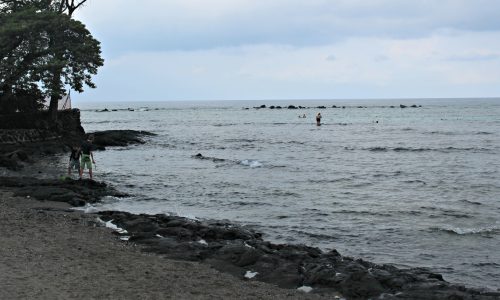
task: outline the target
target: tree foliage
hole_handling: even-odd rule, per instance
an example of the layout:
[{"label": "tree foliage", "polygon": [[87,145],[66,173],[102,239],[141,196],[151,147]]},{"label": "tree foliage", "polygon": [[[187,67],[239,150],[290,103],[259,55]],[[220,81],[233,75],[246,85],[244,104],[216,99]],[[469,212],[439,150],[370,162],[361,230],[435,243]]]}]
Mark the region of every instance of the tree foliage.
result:
[{"label": "tree foliage", "polygon": [[[9,111],[32,109],[38,109],[42,98],[48,95],[51,99],[51,109],[55,112],[57,108],[57,102],[65,93],[65,85],[78,92],[83,92],[85,85],[91,88],[96,87],[91,78],[103,64],[101,56],[100,44],[91,34],[81,22],[74,20],[71,16],[75,9],[82,5],[85,1],[75,3],[74,0],[0,0],[0,110]],[[32,97],[32,105],[26,105],[25,99]]]},{"label": "tree foliage", "polygon": [[29,7],[34,8],[41,10],[48,10],[62,14],[66,14],[71,17],[74,11],[75,11],[82,6],[88,1],[86,0],[81,0],[77,1],[73,0],[0,0],[0,12],[6,12],[6,13],[18,11]]}]

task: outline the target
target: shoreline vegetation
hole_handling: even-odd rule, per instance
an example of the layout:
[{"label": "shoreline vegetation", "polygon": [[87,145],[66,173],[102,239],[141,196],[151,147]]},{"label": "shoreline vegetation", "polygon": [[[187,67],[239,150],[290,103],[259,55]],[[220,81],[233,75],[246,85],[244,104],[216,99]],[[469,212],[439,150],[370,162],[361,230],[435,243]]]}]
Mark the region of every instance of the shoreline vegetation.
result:
[{"label": "shoreline vegetation", "polygon": [[[277,245],[264,240],[259,232],[221,220],[194,220],[168,215],[138,215],[117,211],[100,212],[96,214],[85,214],[69,208],[97,202],[105,196],[123,197],[127,195],[102,182],[54,178],[49,179],[35,172],[29,176],[24,175],[38,165],[48,174],[55,171],[46,163],[53,154],[67,151],[72,143],[83,139],[84,134],[78,110],[61,113],[58,119],[61,123],[57,130],[44,128],[43,118],[36,118],[36,126],[22,126],[22,118],[11,118],[10,122],[1,122],[0,136],[9,135],[0,142],[0,170],[10,168],[9,176],[0,176],[2,255],[0,278],[5,287],[0,293],[0,298],[52,297],[61,298],[177,298],[269,299],[273,298],[308,299],[330,298],[363,299],[382,297],[386,299],[500,299],[500,292],[470,288],[446,282],[441,275],[422,268],[400,269],[390,265],[379,265],[359,259],[343,256],[335,250],[327,252],[303,245]],[[129,130],[95,133],[97,148],[103,150],[109,146],[120,146],[145,142],[141,137],[154,134]],[[26,130],[34,130],[33,135],[26,137]],[[114,228],[112,235],[106,227]]]}]

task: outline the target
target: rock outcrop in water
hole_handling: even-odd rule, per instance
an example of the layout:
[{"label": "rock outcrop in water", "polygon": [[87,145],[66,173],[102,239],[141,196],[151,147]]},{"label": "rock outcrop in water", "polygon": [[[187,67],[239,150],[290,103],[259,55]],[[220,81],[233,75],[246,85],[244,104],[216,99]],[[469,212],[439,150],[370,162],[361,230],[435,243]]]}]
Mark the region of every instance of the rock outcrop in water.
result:
[{"label": "rock outcrop in water", "polygon": [[127,130],[108,130],[104,131],[90,133],[94,135],[94,140],[93,145],[99,150],[104,150],[108,146],[126,146],[132,144],[144,144],[145,142],[141,137],[148,136],[153,136],[156,134],[149,132],[145,131]]},{"label": "rock outcrop in water", "polygon": [[[313,108],[320,109],[327,109],[328,107],[324,105],[322,105],[314,107],[310,107],[298,105],[286,105],[282,108],[295,109],[309,109]],[[371,108],[368,106],[357,105],[351,106],[340,106],[332,105],[331,108],[358,108],[362,109]],[[398,106],[401,108],[405,108],[409,107],[414,108],[419,108],[423,106],[421,105],[412,104],[411,106],[401,104]],[[394,108],[397,106],[391,105],[389,106],[373,106],[371,107],[382,108],[386,107],[389,108]],[[267,108],[272,109],[280,109],[283,107],[279,106],[271,105]],[[259,106],[253,108],[255,109],[262,109],[267,107],[266,105],[263,105]],[[242,109],[248,110],[250,108],[246,107]]]},{"label": "rock outcrop in water", "polygon": [[209,160],[215,162],[223,162],[227,160],[225,159],[213,157],[210,157],[204,156],[200,153],[197,154],[192,156],[193,158],[198,159],[205,160]]},{"label": "rock outcrop in water", "polygon": [[318,249],[302,245],[277,245],[263,240],[261,234],[224,221],[198,221],[175,216],[157,215],[136,215],[124,212],[109,211],[100,213],[101,220],[109,221],[128,232],[120,234],[130,236],[128,240],[145,245],[147,251],[162,254],[169,258],[204,262],[223,272],[228,272],[239,278],[258,280],[275,284],[284,288],[313,287],[313,292],[339,294],[348,299],[368,299],[376,297],[387,299],[499,299],[500,293],[481,291],[451,284],[443,280],[442,276],[423,268],[399,269],[390,265],[379,265],[359,259],[342,256],[335,250],[324,252]]}]

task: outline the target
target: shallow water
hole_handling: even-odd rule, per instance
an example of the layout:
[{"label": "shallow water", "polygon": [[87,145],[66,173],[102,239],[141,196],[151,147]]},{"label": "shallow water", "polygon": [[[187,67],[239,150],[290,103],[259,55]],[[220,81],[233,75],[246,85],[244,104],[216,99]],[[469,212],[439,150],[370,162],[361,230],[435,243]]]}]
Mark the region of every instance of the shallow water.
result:
[{"label": "shallow water", "polygon": [[[106,104],[88,104],[82,107],[82,123],[87,132],[112,129],[149,130],[159,135],[147,139],[147,144],[96,152],[97,167],[96,178],[112,182],[121,190],[134,194],[131,198],[106,200],[95,208],[152,213],[171,213],[196,218],[227,219],[251,226],[264,233],[267,240],[286,243],[302,243],[327,249],[335,248],[345,255],[360,257],[379,263],[390,263],[400,266],[425,266],[443,274],[446,280],[473,286],[500,288],[500,162],[500,99],[415,101],[410,102],[383,100],[320,102],[303,101],[229,102],[185,102]],[[286,106],[290,104],[309,106],[326,105],[328,109],[276,110],[251,108],[262,104]],[[323,113],[323,126],[315,126],[314,115],[319,111]],[[220,159],[214,161],[192,158],[196,153]],[[399,103],[423,105],[419,108],[399,108]],[[103,108],[119,110],[106,112],[94,111]],[[330,107],[346,105],[346,109]],[[304,112],[308,117],[298,119]]]}]

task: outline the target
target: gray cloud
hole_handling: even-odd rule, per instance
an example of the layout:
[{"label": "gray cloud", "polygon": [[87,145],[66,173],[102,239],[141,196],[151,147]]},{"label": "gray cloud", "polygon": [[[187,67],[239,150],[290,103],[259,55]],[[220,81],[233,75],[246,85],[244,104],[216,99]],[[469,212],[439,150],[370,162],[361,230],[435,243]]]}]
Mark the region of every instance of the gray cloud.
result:
[{"label": "gray cloud", "polygon": [[488,54],[470,53],[472,54],[455,55],[447,57],[445,60],[450,61],[464,61],[468,62],[483,61],[487,61],[496,60],[500,59],[500,54],[490,53],[492,54]]},{"label": "gray cloud", "polygon": [[337,59],[335,55],[328,55],[325,59],[328,61],[335,61]]},{"label": "gray cloud", "polygon": [[377,55],[372,59],[376,62],[382,62],[390,60],[388,59],[390,58],[386,55],[385,55],[379,54],[381,55]]},{"label": "gray cloud", "polygon": [[215,1],[174,0],[170,1],[108,0],[92,2],[80,12],[79,17],[88,24],[97,37],[106,42],[106,49],[111,53],[117,54],[126,51],[157,51],[194,50],[257,44],[279,44],[295,46],[321,45],[330,44],[352,37],[369,37],[410,38],[427,36],[438,30],[483,31],[500,31],[500,18],[496,15],[500,8],[500,1],[492,0],[476,0],[410,1],[388,0],[356,1],[299,0],[251,1],[244,0],[236,1],[219,0]]},{"label": "gray cloud", "polygon": [[96,79],[99,88],[77,96],[89,100],[158,100],[322,98],[341,97],[345,98],[498,96],[500,84],[500,19],[496,15],[500,8],[500,1],[494,0],[403,0],[209,0],[106,0],[92,1],[77,15],[101,42],[106,62]]}]

